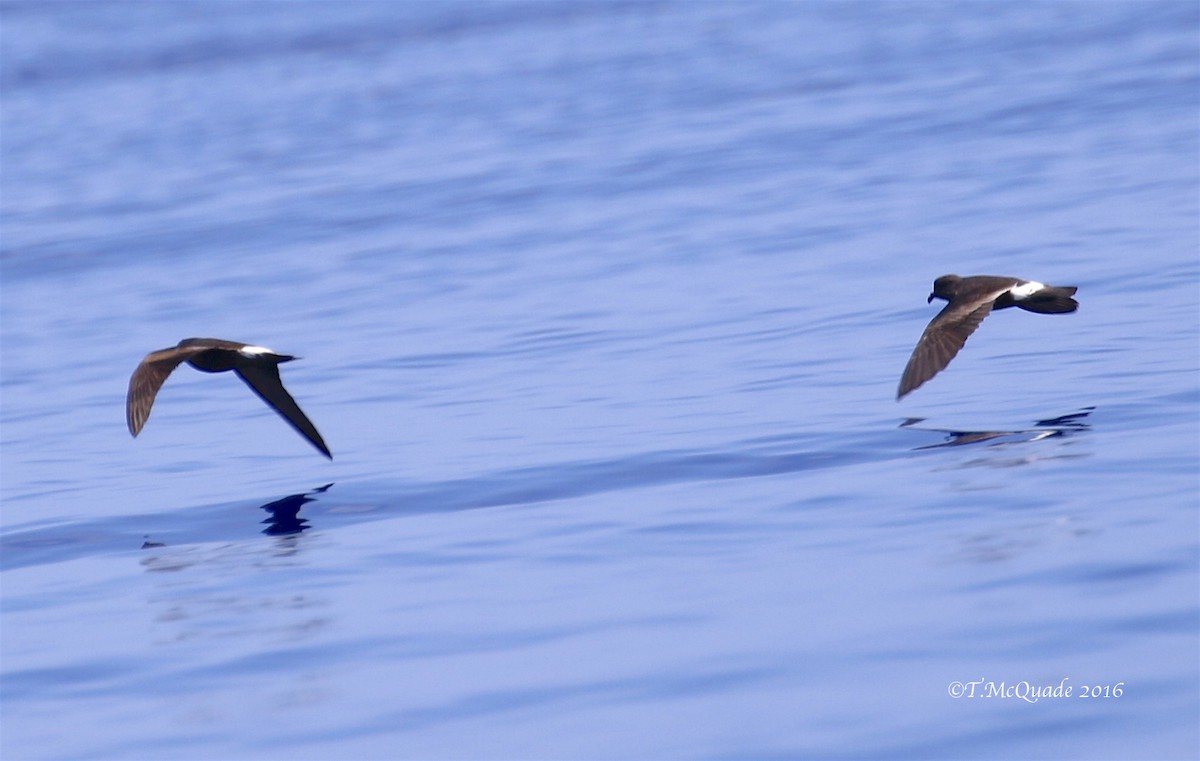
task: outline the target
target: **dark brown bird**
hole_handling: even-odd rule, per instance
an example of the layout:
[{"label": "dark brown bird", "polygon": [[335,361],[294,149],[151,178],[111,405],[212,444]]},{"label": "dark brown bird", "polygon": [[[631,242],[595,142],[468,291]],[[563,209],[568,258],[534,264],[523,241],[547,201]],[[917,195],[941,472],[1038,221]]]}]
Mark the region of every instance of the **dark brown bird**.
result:
[{"label": "dark brown bird", "polygon": [[897,394],[897,400],[919,387],[946,367],[961,349],[968,338],[991,311],[1015,306],[1028,311],[1040,313],[1067,313],[1076,311],[1078,304],[1072,297],[1077,292],[1077,287],[1053,287],[1038,282],[1009,277],[945,275],[936,279],[927,303],[938,297],[949,302],[929,323],[914,350],[902,375]]},{"label": "dark brown bird", "polygon": [[238,342],[207,338],[189,338],[179,342],[177,346],[152,352],[143,359],[130,379],[126,410],[129,430],[135,438],[148,420],[156,395],[166,379],[179,364],[184,362],[201,371],[212,373],[233,370],[255,393],[328,458],[333,458],[319,433],[283,386],[279,374],[278,365],[298,358],[293,356],[277,354],[266,348]]}]

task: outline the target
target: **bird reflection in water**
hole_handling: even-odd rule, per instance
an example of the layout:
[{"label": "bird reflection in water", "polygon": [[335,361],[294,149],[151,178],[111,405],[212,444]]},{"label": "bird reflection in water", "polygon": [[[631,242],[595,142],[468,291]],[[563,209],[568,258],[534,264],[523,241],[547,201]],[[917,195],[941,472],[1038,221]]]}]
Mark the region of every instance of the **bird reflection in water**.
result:
[{"label": "bird reflection in water", "polygon": [[[1017,430],[966,431],[915,427],[925,418],[908,418],[899,427],[914,430],[936,432],[946,434],[947,438],[944,442],[914,448],[914,450],[959,446],[1004,438],[1019,442],[1030,442],[1055,437],[1061,437],[1091,429],[1086,419],[1096,407],[1086,407],[1077,412],[1037,421],[1033,428]],[[993,446],[1011,441],[997,441]]]},{"label": "bird reflection in water", "polygon": [[[261,522],[267,525],[262,533],[279,538],[270,548],[271,555],[284,556],[294,554],[298,548],[298,535],[311,527],[307,519],[299,518],[299,512],[306,503],[316,501],[316,495],[326,491],[334,485],[330,483],[321,487],[302,493],[290,495],[260,506],[270,516]],[[237,553],[244,552],[244,547],[237,543],[223,546],[223,549],[213,550],[208,544],[201,542],[175,550],[170,550],[168,544],[146,536],[143,541],[142,550],[157,550],[140,561],[146,570],[154,572],[179,571],[211,561],[229,547],[238,547]]]},{"label": "bird reflection in water", "polygon": [[327,491],[334,483],[330,483],[323,486],[307,492],[287,496],[260,506],[271,515],[261,522],[268,526],[262,532],[267,535],[278,536],[298,534],[310,528],[308,521],[297,514],[306,503],[315,501],[317,497],[311,496]]}]

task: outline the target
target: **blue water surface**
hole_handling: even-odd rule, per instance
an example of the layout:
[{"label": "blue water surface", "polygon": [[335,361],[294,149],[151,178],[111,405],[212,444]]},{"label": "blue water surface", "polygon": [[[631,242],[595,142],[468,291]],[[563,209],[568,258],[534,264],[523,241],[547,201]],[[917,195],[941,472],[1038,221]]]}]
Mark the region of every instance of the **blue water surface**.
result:
[{"label": "blue water surface", "polygon": [[[0,3],[0,497],[0,756],[5,759],[1196,758],[1200,741],[1200,15],[1194,2],[1017,3],[698,2]],[[1078,287],[1079,312],[1061,317],[1006,310],[989,318],[949,369],[897,404],[898,374],[936,306],[925,302],[933,278],[946,273],[1011,275]],[[283,380],[335,453],[327,462],[233,377],[177,369],[136,441],[124,429],[125,384],[143,355],[193,335],[248,341],[303,358],[282,367]]]}]

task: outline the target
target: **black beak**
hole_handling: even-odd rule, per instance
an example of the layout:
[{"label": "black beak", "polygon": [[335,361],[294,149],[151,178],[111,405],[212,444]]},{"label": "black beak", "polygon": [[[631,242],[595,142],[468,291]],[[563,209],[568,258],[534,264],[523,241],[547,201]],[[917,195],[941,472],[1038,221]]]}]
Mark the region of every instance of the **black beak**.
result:
[{"label": "black beak", "polygon": [[928,298],[927,300],[927,304],[933,302],[931,301],[935,298],[935,294],[931,293]]}]

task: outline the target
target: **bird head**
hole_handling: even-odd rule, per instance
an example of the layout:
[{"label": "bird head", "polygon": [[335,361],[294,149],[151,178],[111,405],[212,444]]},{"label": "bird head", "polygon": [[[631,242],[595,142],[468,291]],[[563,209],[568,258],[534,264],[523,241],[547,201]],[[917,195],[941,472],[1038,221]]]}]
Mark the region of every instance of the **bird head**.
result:
[{"label": "bird head", "polygon": [[948,301],[952,300],[958,285],[962,278],[956,275],[951,274],[939,277],[934,282],[933,290],[927,299],[927,303],[931,303],[934,298],[940,298]]}]

